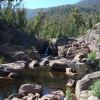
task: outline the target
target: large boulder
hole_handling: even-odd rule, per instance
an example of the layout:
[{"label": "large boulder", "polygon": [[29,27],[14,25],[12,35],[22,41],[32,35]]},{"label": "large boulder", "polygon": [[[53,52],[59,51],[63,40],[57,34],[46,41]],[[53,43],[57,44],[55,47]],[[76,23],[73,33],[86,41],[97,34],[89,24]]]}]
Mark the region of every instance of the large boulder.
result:
[{"label": "large boulder", "polygon": [[68,61],[64,58],[60,58],[62,59],[52,60],[50,61],[49,66],[53,69],[59,71],[66,71],[67,66],[68,67],[66,62]]},{"label": "large boulder", "polygon": [[38,66],[39,64],[40,63],[36,60],[34,60],[30,63],[29,64],[29,68],[34,69],[34,67]]},{"label": "large boulder", "polygon": [[0,73],[10,72],[14,72],[23,70],[25,68],[26,64],[26,62],[24,61],[18,61],[14,62],[5,64],[1,64],[0,67]]},{"label": "large boulder", "polygon": [[[100,47],[99,49],[100,43],[100,23],[99,23],[95,25],[96,29],[92,29],[87,31],[85,35],[79,38],[78,37],[78,41],[80,41],[82,43],[84,41],[90,49],[90,50],[98,53],[99,51],[100,53]],[[100,55],[99,56],[100,58]]]},{"label": "large boulder", "polygon": [[32,50],[31,52],[30,50],[26,56],[28,59],[33,60],[38,60],[40,57],[40,55],[38,51],[36,50]]},{"label": "large boulder", "polygon": [[25,84],[21,85],[21,87],[19,89],[19,93],[23,93],[27,94],[32,93],[34,94],[37,93],[41,94],[43,91],[43,87],[37,84]]},{"label": "large boulder", "polygon": [[[72,43],[77,40],[69,38],[67,36],[64,36],[64,35],[59,35],[59,37],[57,38],[53,38],[52,41],[51,41],[52,43],[51,44],[52,53],[53,53],[53,55],[58,55],[59,54],[59,56],[62,55],[63,52],[62,52],[62,49],[65,44],[65,46],[71,43]],[[58,47],[58,46],[62,46],[62,47]],[[65,47],[64,47],[65,48]],[[61,49],[60,48],[61,48]],[[60,50],[61,50],[61,51]],[[59,52],[58,52],[59,51]]]},{"label": "large boulder", "polygon": [[21,60],[24,60],[25,59],[25,55],[27,51],[27,49],[25,47],[13,45],[5,44],[1,45],[0,46],[0,53],[3,57],[4,54],[7,61],[8,60],[10,62]]},{"label": "large boulder", "polygon": [[90,51],[90,50],[86,43],[84,42],[80,42],[77,38],[77,40],[69,38],[66,36],[62,36],[57,39],[52,39],[52,45],[51,43],[52,51],[56,56],[58,54],[59,57],[64,57],[73,59],[71,58],[73,58],[80,52],[88,54]]},{"label": "large boulder", "polygon": [[42,60],[39,64],[40,66],[44,66],[48,64],[49,64],[49,59],[46,58]]},{"label": "large boulder", "polygon": [[12,61],[24,60],[25,58],[25,52],[21,51],[15,51],[13,52],[7,52],[6,54],[9,59],[10,57],[11,62]]},{"label": "large boulder", "polygon": [[[87,89],[89,93],[89,97],[90,96],[92,95],[91,91],[88,90],[89,87],[92,83],[93,85],[93,81],[94,82],[99,79],[100,79],[100,71],[97,71],[99,72],[95,72],[90,74],[85,75],[82,79],[77,81],[75,90],[75,94],[78,100],[84,100],[82,98],[83,96],[86,97],[87,95]],[[83,94],[84,94],[85,95],[83,95]]]},{"label": "large boulder", "polygon": [[44,54],[46,51],[46,49],[49,45],[47,41],[45,41],[47,40],[41,37],[38,37],[37,40],[37,44],[39,45],[36,45],[36,49],[38,50],[40,54]]},{"label": "large boulder", "polygon": [[[39,64],[40,66],[44,66],[48,65],[51,60],[54,60],[54,56],[51,55],[46,57],[41,58]],[[41,55],[41,57],[42,57],[42,56]]]},{"label": "large boulder", "polygon": [[66,74],[69,76],[75,76],[79,74],[75,72],[77,71],[76,70],[71,68],[66,68]]},{"label": "large boulder", "polygon": [[[74,44],[76,43],[73,43],[72,46],[71,46],[67,49],[67,52],[66,55],[67,55],[67,57],[71,57],[74,58],[78,54],[81,52],[82,54],[87,54],[90,53],[90,50],[89,47],[86,46],[86,47],[83,48],[80,43],[79,46],[75,46]],[[77,42],[76,42],[77,43]]]}]

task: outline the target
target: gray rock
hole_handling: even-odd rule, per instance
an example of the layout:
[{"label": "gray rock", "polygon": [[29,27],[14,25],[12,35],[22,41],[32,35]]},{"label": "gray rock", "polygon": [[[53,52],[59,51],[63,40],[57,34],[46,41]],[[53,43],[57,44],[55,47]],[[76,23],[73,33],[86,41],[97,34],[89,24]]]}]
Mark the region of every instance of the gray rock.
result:
[{"label": "gray rock", "polygon": [[87,54],[85,53],[80,52],[80,53],[75,56],[74,58],[76,61],[80,61],[80,63],[83,58],[87,58]]},{"label": "gray rock", "polygon": [[49,59],[46,59],[46,58],[39,63],[40,66],[44,66],[48,64],[49,64]]},{"label": "gray rock", "polygon": [[[37,43],[35,45],[36,48],[40,54],[44,54],[46,50],[46,49],[49,45],[46,39],[42,38],[43,37],[38,37],[37,39]],[[34,42],[36,42],[35,40]]]},{"label": "gray rock", "polygon": [[25,59],[25,53],[21,51],[18,52],[14,55],[19,59],[17,60],[21,60]]},{"label": "gray rock", "polygon": [[20,99],[15,97],[11,100],[23,100],[21,99]]},{"label": "gray rock", "polygon": [[52,91],[52,94],[62,96],[60,97],[64,97],[66,95],[62,92],[64,91],[58,90],[56,91]]},{"label": "gray rock", "polygon": [[38,99],[40,96],[40,94],[36,93],[35,95],[31,93],[27,94],[29,95],[23,97],[23,100],[40,100]]},{"label": "gray rock", "polygon": [[7,72],[13,72],[14,70],[14,72],[23,70],[25,68],[26,64],[26,62],[24,61],[18,61],[14,62],[5,64],[1,64],[0,67],[0,72],[4,73]]},{"label": "gray rock", "polygon": [[58,46],[58,56],[61,57],[65,57],[67,52],[67,50],[66,46]]},{"label": "gray rock", "polygon": [[100,100],[98,98],[94,96],[91,96],[87,99],[90,100]]},{"label": "gray rock", "polygon": [[27,58],[29,58],[31,60],[37,60],[41,57],[40,56],[39,52],[35,50],[36,51],[32,51],[27,54]]},{"label": "gray rock", "polygon": [[18,98],[22,98],[26,95],[23,93],[18,93],[20,94],[16,93],[15,94],[11,94],[8,98],[9,99]]},{"label": "gray rock", "polygon": [[68,87],[74,87],[75,89],[76,81],[72,79],[69,79],[66,85]]},{"label": "gray rock", "polygon": [[21,85],[21,87],[19,89],[19,93],[23,93],[27,94],[32,93],[34,94],[37,93],[41,94],[43,91],[43,87],[37,84],[25,84]]},{"label": "gray rock", "polygon": [[[63,52],[65,51],[64,49],[62,53],[62,49],[64,47],[64,48],[68,48],[66,47],[68,44],[73,43],[74,41],[76,41],[75,39],[68,38],[67,36],[64,36],[64,35],[59,35],[59,37],[57,38],[53,38],[52,41],[51,41],[52,43],[51,44],[52,53],[53,53],[53,55],[56,55],[59,54],[59,56],[61,55],[61,57]],[[59,47],[58,46],[63,46],[61,47],[61,52],[60,49],[58,50]],[[65,45],[65,46],[64,45]]]},{"label": "gray rock", "polygon": [[70,68],[66,68],[66,74],[69,76],[74,76],[78,75],[78,74],[75,69]]},{"label": "gray rock", "polygon": [[66,61],[68,61],[64,58],[60,58],[62,59],[52,60],[50,61],[49,66],[53,69],[59,71],[66,71],[67,66],[68,68]]},{"label": "gray rock", "polygon": [[87,92],[85,91],[87,91],[89,86],[95,81],[99,79],[100,79],[100,71],[97,72],[96,72],[89,74],[85,75],[82,79],[77,81],[75,90],[75,94],[78,99],[79,99],[82,92],[83,91]]},{"label": "gray rock", "polygon": [[7,76],[10,78],[18,78],[19,75],[17,73],[13,72],[12,72]]},{"label": "gray rock", "polygon": [[85,33],[87,34],[79,38],[79,41],[84,41],[86,43],[84,44],[88,44],[87,45],[90,49],[91,51],[100,52],[99,47],[98,47],[100,43],[100,36],[99,31],[100,33],[100,27],[99,29],[100,25],[98,24],[99,27],[95,26],[98,28],[94,30],[89,30]]},{"label": "gray rock", "polygon": [[30,63],[29,64],[29,68],[35,69],[33,68],[39,65],[39,62],[36,60],[34,60]]}]

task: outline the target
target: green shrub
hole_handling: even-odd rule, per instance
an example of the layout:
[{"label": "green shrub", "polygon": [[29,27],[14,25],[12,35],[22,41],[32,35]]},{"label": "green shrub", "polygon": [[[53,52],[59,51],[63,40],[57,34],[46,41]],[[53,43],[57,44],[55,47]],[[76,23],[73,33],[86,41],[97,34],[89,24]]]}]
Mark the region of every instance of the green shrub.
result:
[{"label": "green shrub", "polygon": [[0,57],[0,64],[3,64],[4,62],[5,57],[4,59],[4,57]]},{"label": "green shrub", "polygon": [[66,57],[66,51],[63,52],[63,57]]},{"label": "green shrub", "polygon": [[92,60],[96,58],[96,52],[90,52],[90,55],[89,53],[88,58]]},{"label": "green shrub", "polygon": [[93,95],[99,98],[100,100],[100,80],[96,81],[90,86],[90,89],[94,90],[93,91]]},{"label": "green shrub", "polygon": [[67,100],[71,100],[71,96],[72,90],[69,88],[67,88],[66,93],[66,98]]}]

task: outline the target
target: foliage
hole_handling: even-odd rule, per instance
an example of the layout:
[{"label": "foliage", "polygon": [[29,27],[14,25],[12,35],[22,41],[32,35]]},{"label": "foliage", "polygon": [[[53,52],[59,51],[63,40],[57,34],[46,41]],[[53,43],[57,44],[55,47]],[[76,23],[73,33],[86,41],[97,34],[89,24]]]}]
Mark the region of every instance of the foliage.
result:
[{"label": "foliage", "polygon": [[26,24],[26,11],[23,7],[22,9],[20,5],[22,1],[23,0],[17,0],[16,4],[15,4],[11,1],[10,1],[5,4],[5,7],[0,10],[0,21],[4,23],[7,23],[5,24],[11,27],[14,27],[22,29],[24,29],[24,28]]},{"label": "foliage", "polygon": [[67,100],[71,100],[71,96],[72,90],[69,88],[67,88],[66,92],[66,96]]},{"label": "foliage", "polygon": [[26,9],[21,6],[21,4],[22,0],[17,0],[15,5],[14,2],[12,2],[16,0],[9,0],[11,1],[7,2],[5,7],[1,9],[0,10],[0,21],[3,21],[1,22],[6,23],[6,25],[13,28],[17,28],[21,29],[27,33],[27,35],[32,36],[32,35],[37,36],[41,36],[50,40],[50,39],[54,38],[58,38],[58,37],[60,34],[65,35],[69,37],[77,37],[81,35],[84,35],[86,30],[89,29],[91,29],[95,23],[100,22],[100,17],[98,8],[99,9],[100,7],[98,6],[91,7],[89,6],[81,6],[76,8],[76,6],[68,5],[56,7],[54,7],[50,9],[46,12],[43,12],[43,9],[40,9],[34,18],[26,19]]},{"label": "foliage", "polygon": [[67,51],[64,51],[63,53],[63,57],[67,57],[66,56]]},{"label": "foliage", "polygon": [[91,29],[93,25],[92,20],[92,18],[89,18],[88,21],[88,26],[86,26],[90,29]]},{"label": "foliage", "polygon": [[90,89],[94,90],[93,91],[93,95],[99,98],[100,100],[100,80],[98,80],[94,82],[90,87]]},{"label": "foliage", "polygon": [[25,30],[28,34],[29,35],[37,35],[35,36],[41,35],[39,33],[41,30],[43,20],[45,16],[45,13],[41,11],[44,9],[40,9],[36,15],[35,18],[32,18],[28,20],[27,21],[26,29]]},{"label": "foliage", "polygon": [[4,57],[0,57],[0,64],[3,64],[4,62],[5,57],[4,59]]},{"label": "foliage", "polygon": [[90,52],[88,56],[88,58],[92,60],[96,58],[96,52]]}]

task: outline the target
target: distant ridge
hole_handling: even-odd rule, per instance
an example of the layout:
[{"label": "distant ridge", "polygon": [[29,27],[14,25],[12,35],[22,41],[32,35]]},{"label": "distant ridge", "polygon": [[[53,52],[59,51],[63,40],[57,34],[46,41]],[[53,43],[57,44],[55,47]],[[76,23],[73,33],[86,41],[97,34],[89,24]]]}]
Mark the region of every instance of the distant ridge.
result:
[{"label": "distant ridge", "polygon": [[100,4],[100,0],[82,0],[80,1],[74,5],[79,5],[82,6],[80,5],[84,6],[89,5],[93,5]]},{"label": "distant ridge", "polygon": [[[67,14],[72,12],[75,7],[79,7],[81,13],[82,12],[85,13],[83,12],[90,14],[92,12],[98,12],[100,15],[100,0],[83,0],[79,1],[79,2],[75,4],[71,4],[69,5],[67,4],[60,6],[53,7],[43,8],[43,11],[47,11],[49,15],[61,14],[62,16],[65,12]],[[27,11],[26,18],[28,19],[34,17],[39,10],[39,8],[37,9],[26,9]]]},{"label": "distant ridge", "polygon": [[[27,19],[30,18],[34,17],[41,8],[36,8],[38,9],[26,9],[27,13],[26,16]],[[51,8],[43,8],[43,10],[44,12],[50,9]]]}]

